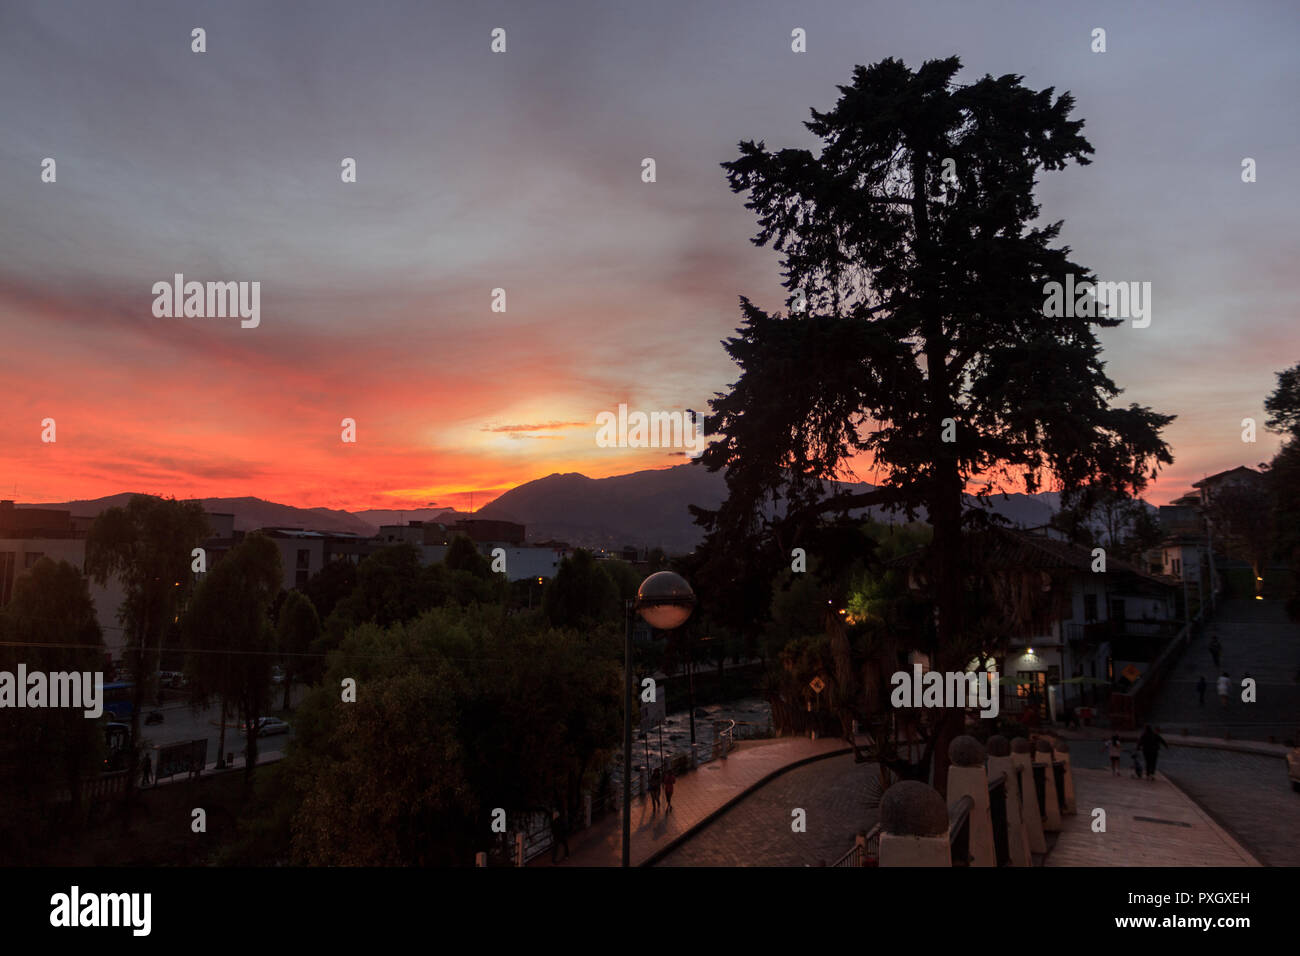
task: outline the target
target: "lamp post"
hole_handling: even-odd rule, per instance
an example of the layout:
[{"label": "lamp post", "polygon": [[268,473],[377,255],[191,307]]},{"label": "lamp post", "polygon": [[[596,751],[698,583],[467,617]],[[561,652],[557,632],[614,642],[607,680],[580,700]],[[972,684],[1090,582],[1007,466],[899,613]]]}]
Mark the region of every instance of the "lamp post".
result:
[{"label": "lamp post", "polygon": [[627,600],[625,608],[625,695],[622,842],[622,867],[630,867],[632,736],[633,672],[632,665],[632,612],[634,608],[653,629],[670,630],[679,626],[689,618],[695,605],[695,596],[690,586],[681,576],[669,571],[661,571],[647,577],[639,586],[635,600]]}]

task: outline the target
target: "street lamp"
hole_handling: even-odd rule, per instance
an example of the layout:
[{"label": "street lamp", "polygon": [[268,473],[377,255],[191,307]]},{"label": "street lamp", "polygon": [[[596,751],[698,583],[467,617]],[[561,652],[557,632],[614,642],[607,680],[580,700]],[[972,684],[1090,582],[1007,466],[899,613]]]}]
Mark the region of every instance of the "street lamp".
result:
[{"label": "street lamp", "polygon": [[670,571],[661,571],[647,577],[640,585],[635,599],[626,601],[625,612],[625,696],[622,843],[622,867],[630,867],[632,733],[633,672],[631,612],[635,609],[652,628],[669,631],[681,625],[690,617],[695,605],[695,595],[689,584],[679,575]]}]

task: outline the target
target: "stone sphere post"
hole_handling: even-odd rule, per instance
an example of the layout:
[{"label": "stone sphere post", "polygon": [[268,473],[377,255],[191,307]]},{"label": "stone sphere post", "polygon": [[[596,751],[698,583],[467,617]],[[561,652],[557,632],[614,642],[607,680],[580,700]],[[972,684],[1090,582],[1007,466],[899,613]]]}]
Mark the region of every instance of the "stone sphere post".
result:
[{"label": "stone sphere post", "polygon": [[879,843],[879,866],[884,867],[951,867],[951,853],[948,836],[948,813],[942,796],[929,785],[916,781],[900,781],[889,787],[882,798],[880,814],[881,832]]}]

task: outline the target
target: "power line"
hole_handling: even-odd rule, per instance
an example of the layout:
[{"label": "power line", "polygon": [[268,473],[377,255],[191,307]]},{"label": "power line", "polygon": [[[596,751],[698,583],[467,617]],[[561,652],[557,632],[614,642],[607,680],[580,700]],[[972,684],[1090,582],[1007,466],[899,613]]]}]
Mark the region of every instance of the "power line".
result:
[{"label": "power line", "polygon": [[[228,650],[197,648],[148,648],[149,652],[184,654],[228,654],[232,657],[328,657],[332,654],[361,661],[434,661],[483,661],[491,663],[509,663],[511,658],[501,657],[449,657],[445,654],[355,654],[345,653],[340,650],[258,650]],[[53,641],[0,641],[0,648],[62,648],[72,650],[109,650],[102,644],[60,644]],[[124,648],[123,653],[139,653],[141,648]]]}]

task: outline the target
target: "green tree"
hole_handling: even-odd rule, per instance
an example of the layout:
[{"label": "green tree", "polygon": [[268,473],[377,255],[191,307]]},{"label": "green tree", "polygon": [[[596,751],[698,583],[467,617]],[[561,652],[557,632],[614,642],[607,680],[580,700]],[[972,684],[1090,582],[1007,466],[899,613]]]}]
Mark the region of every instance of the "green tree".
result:
[{"label": "green tree", "polygon": [[[709,469],[725,469],[729,497],[718,510],[697,515],[717,546],[789,553],[825,515],[881,505],[926,513],[935,533],[928,560],[938,618],[932,658],[939,669],[964,668],[974,642],[962,619],[967,569],[961,544],[966,489],[975,486],[981,494],[1099,483],[1137,494],[1160,464],[1173,462],[1159,431],[1173,419],[1137,405],[1111,406],[1120,389],[1105,374],[1095,329],[1122,323],[1084,307],[1059,316],[1044,306],[1047,283],[1094,278],[1055,243],[1061,223],[1033,225],[1040,211],[1033,195],[1038,173],[1090,162],[1081,121],[1070,119],[1073,97],[1026,89],[1015,74],[955,84],[960,60],[930,60],[914,72],[893,58],[856,70],[835,107],[804,125],[823,142],[820,153],[741,142],[739,159],[723,164],[733,191],[746,192],[761,227],[753,242],[779,250],[792,311],[772,315],[742,297],[743,328],[724,345],[743,371],[731,391],[713,400],[706,430],[717,437],[701,457]],[[836,485],[865,460],[882,480],[873,490],[853,491]],[[946,787],[946,740],[962,731],[960,712],[945,713],[936,785]]]},{"label": "green tree", "polygon": [[1271,510],[1274,550],[1288,565],[1291,575],[1291,587],[1286,606],[1289,616],[1300,622],[1300,439],[1292,438],[1278,451],[1265,474],[1271,497]]},{"label": "green tree", "polygon": [[1277,386],[1263,403],[1270,414],[1265,426],[1284,435],[1284,444],[1275,456],[1266,472],[1266,481],[1271,500],[1274,551],[1288,563],[1292,583],[1287,603],[1288,614],[1295,620],[1300,620],[1300,363],[1277,374]]},{"label": "green tree", "polygon": [[562,561],[554,577],[545,588],[542,605],[544,616],[553,626],[579,628],[622,622],[618,599],[618,587],[591,553],[584,549],[578,549]]},{"label": "green tree", "polygon": [[[48,707],[28,708],[0,707],[0,807],[0,859],[12,864],[36,864],[55,837],[61,823],[59,794],[69,794],[73,822],[80,818],[82,780],[99,772],[103,748],[102,723],[85,717],[82,709]],[[11,602],[0,611],[0,670],[13,674],[21,662],[29,673],[75,672],[84,675],[83,682],[94,673],[102,674],[105,662],[104,644],[86,579],[77,568],[65,562],[42,558],[15,580]],[[27,687],[18,687],[17,693],[27,695]]]},{"label": "green tree", "polygon": [[451,541],[443,562],[448,569],[463,571],[485,580],[493,578],[489,560],[481,554],[472,540],[463,534],[457,534]]},{"label": "green tree", "polygon": [[128,763],[128,783],[124,798],[124,825],[128,825],[138,771],[141,707],[155,675],[158,651],[167,628],[174,622],[192,582],[192,550],[212,534],[200,503],[136,495],[123,507],[112,507],[98,515],[87,536],[85,569],[88,576],[102,587],[115,576],[126,595],[117,615],[126,636],[125,660],[134,684],[131,723],[131,754]]},{"label": "green tree", "polygon": [[290,710],[292,684],[302,671],[302,664],[320,634],[320,622],[315,608],[309,599],[298,590],[289,590],[279,610],[276,634],[276,646],[281,655],[284,691],[284,710]]},{"label": "green tree", "polygon": [[[492,808],[504,807],[511,815],[545,807],[577,809],[582,788],[617,744],[621,718],[620,640],[610,636],[544,628],[527,616],[502,617],[496,608],[449,606],[382,629],[372,622],[353,629],[330,659],[328,677],[297,709],[295,746],[274,779],[280,791],[270,810],[249,825],[267,847],[287,846],[291,862],[339,865],[464,865],[489,844]],[[357,702],[339,706],[337,689],[345,676],[357,681]],[[243,862],[268,862],[249,844]],[[264,828],[279,825],[291,829],[287,841]]]},{"label": "green tree", "polygon": [[1277,387],[1266,399],[1264,405],[1266,411],[1270,413],[1266,423],[1268,429],[1280,432],[1292,439],[1300,438],[1300,363],[1277,374]]},{"label": "green tree", "polygon": [[191,656],[190,667],[192,700],[199,705],[212,693],[220,696],[222,703],[221,731],[218,764],[224,760],[226,714],[232,710],[245,724],[246,778],[251,778],[258,751],[258,718],[265,715],[270,696],[272,658],[277,645],[269,611],[282,585],[282,569],[279,551],[272,539],[255,532],[246,536],[208,571],[187,610],[184,627]]},{"label": "green tree", "polygon": [[339,559],[328,562],[315,574],[310,577],[304,589],[305,595],[311,600],[321,621],[326,620],[340,602],[350,595],[357,585],[357,565],[348,560]]}]

